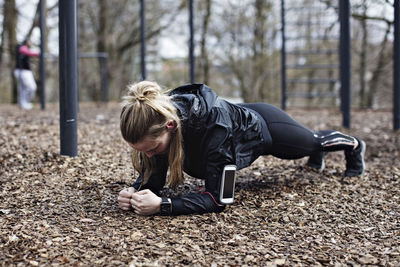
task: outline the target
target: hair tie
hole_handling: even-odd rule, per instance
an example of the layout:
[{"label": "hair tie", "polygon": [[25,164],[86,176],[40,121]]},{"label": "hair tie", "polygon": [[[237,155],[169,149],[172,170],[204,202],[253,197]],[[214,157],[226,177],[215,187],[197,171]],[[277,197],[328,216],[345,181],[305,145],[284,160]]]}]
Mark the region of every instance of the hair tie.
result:
[{"label": "hair tie", "polygon": [[141,96],[137,96],[136,99],[141,102],[148,100],[144,95],[139,95]]}]

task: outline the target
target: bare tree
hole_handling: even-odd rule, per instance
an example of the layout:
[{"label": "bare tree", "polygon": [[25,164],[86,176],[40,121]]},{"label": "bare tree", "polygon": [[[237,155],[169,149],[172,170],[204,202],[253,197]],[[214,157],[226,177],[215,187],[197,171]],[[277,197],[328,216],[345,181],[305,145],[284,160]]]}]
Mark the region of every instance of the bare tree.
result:
[{"label": "bare tree", "polygon": [[41,5],[40,1],[39,1],[36,7],[35,13],[30,27],[27,34],[26,33],[25,39],[30,39],[34,28],[39,26],[39,19],[40,3]]},{"label": "bare tree", "polygon": [[382,74],[384,74],[384,68],[386,64],[391,61],[391,51],[388,47],[389,36],[390,32],[391,25],[387,23],[387,28],[383,39],[379,46],[380,48],[378,56],[378,60],[377,63],[372,70],[372,77],[370,81],[368,93],[365,98],[365,107],[369,108],[373,107],[377,92],[378,92],[381,86],[379,85],[382,78]]},{"label": "bare tree", "polygon": [[[79,30],[80,34],[79,39],[79,46],[81,51],[92,51],[105,52],[108,54],[109,72],[107,75],[109,76],[110,87],[115,90],[110,92],[112,97],[120,97],[127,83],[140,78],[139,62],[140,30],[139,1],[131,0],[124,0],[112,2],[104,0],[90,1],[80,1],[79,11],[80,13]],[[168,28],[175,18],[177,13],[183,8],[185,1],[181,1],[174,7],[164,5],[159,1],[146,1],[146,34],[148,53],[157,53],[157,50],[152,48],[156,43],[161,32]],[[93,87],[92,79],[86,79],[80,78],[83,87]],[[94,74],[87,72],[81,75],[89,76]]]},{"label": "bare tree", "polygon": [[10,64],[11,67],[9,71],[10,75],[10,79],[12,82],[12,103],[17,103],[17,99],[18,95],[16,81],[14,77],[13,72],[16,63],[15,60],[15,56],[17,41],[16,30],[18,18],[18,14],[15,0],[6,0],[4,3],[4,16],[3,21],[2,44],[2,51],[5,46],[7,40],[7,48],[9,56]]},{"label": "bare tree", "polygon": [[[358,23],[353,27],[352,50],[357,56],[353,62],[353,66],[358,66],[358,68],[354,68],[352,74],[357,77],[358,85],[352,88],[359,88],[357,98],[360,108],[371,108],[378,99],[378,94],[383,91],[387,80],[384,75],[387,75],[386,67],[390,64],[391,60],[390,38],[392,22],[383,13],[369,12],[376,7],[392,7],[391,0],[363,0],[361,1],[354,1],[352,5],[352,10],[351,17]],[[329,0],[319,0],[329,6],[333,6],[335,1]],[[377,42],[381,33],[383,37],[381,42]],[[375,35],[371,33],[374,24],[375,26]],[[377,29],[379,29],[380,34],[376,35]],[[381,26],[377,27],[378,23]]]},{"label": "bare tree", "polygon": [[207,48],[206,44],[207,42],[208,30],[210,22],[212,1],[210,0],[206,0],[205,3],[205,9],[203,19],[201,35],[200,48],[201,52],[199,62],[200,62],[201,72],[202,81],[207,84],[209,83],[209,61]]},{"label": "bare tree", "polygon": [[[365,19],[361,19],[360,22],[360,28],[362,36],[361,40],[360,61],[359,75],[360,91],[359,96],[360,94],[360,99],[359,104],[360,108],[364,108],[367,106],[366,99],[366,78],[365,80],[367,69],[367,57],[368,37],[368,33],[367,20]],[[363,0],[362,5],[363,10],[362,13],[364,17],[365,17],[367,13],[367,5],[366,0]]]},{"label": "bare tree", "polygon": [[264,99],[269,88],[267,79],[270,78],[268,74],[270,70],[267,69],[269,59],[271,59],[267,52],[268,50],[268,45],[273,37],[275,32],[272,26],[268,22],[268,17],[272,8],[272,2],[265,0],[255,0],[251,2],[251,9],[246,5],[242,5],[232,1],[219,19],[220,23],[224,23],[221,31],[216,33],[216,36],[219,40],[220,49],[224,52],[220,58],[232,72],[237,83],[234,87],[239,87],[243,98],[246,102],[259,101]]},{"label": "bare tree", "polygon": [[263,90],[266,79],[265,63],[267,58],[266,55],[266,44],[265,37],[266,25],[267,21],[266,17],[269,12],[267,11],[271,9],[271,4],[264,0],[255,0],[254,4],[255,14],[255,19],[253,29],[252,52],[252,59],[253,63],[252,70],[253,78],[251,81],[249,89],[252,91],[251,101],[255,101],[264,98],[264,94]]},{"label": "bare tree", "polygon": [[[391,49],[388,49],[389,41],[389,35],[390,35],[393,22],[382,16],[372,16],[368,15],[368,12],[371,7],[368,5],[369,1],[363,0],[361,4],[355,7],[355,10],[352,14],[352,18],[360,22],[361,28],[360,28],[362,36],[361,41],[361,49],[359,53],[359,60],[360,64],[358,76],[359,76],[360,89],[359,94],[359,104],[360,108],[372,108],[376,99],[378,93],[382,87],[381,82],[385,73],[385,67],[391,60]],[[368,32],[370,27],[368,24],[370,22],[377,22],[386,25],[382,40],[378,45],[372,45],[370,41]],[[388,5],[390,1],[381,0],[374,3],[377,4]],[[371,73],[371,77],[368,84],[366,83],[367,79],[367,73]],[[370,59],[371,55],[375,55],[375,60]],[[374,62],[367,64],[368,60]],[[357,45],[353,50],[357,51]],[[376,42],[376,36],[373,41]],[[376,51],[379,53],[374,53]]]}]

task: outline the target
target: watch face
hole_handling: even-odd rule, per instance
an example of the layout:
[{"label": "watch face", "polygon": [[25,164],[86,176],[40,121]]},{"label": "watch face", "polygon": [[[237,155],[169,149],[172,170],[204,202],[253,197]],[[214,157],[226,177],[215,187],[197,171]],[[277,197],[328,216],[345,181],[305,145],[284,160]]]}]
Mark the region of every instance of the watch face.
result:
[{"label": "watch face", "polygon": [[167,200],[163,200],[160,206],[160,213],[163,215],[169,215],[171,212],[171,203]]},{"label": "watch face", "polygon": [[169,210],[170,206],[169,203],[165,203],[167,204],[162,204],[161,209],[164,210]]}]

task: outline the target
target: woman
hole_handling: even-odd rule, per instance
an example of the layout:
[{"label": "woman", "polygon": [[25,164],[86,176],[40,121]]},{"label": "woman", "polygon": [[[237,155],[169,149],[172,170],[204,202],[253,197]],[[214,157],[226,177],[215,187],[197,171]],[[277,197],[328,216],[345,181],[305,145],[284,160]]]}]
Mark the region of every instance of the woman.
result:
[{"label": "woman", "polygon": [[[124,98],[120,119],[120,127],[123,138],[133,149],[132,161],[134,168],[141,174],[133,186],[120,191],[118,199],[120,208],[124,210],[133,209],[137,214],[144,215],[160,214],[165,215],[174,215],[213,212],[221,212],[225,207],[219,203],[219,188],[222,171],[225,165],[235,164],[240,169],[248,166],[261,155],[271,155],[284,159],[296,159],[309,156],[308,165],[321,171],[325,166],[323,158],[325,152],[344,150],[346,161],[345,175],[350,177],[363,174],[365,167],[364,160],[365,144],[362,140],[334,131],[312,132],[294,120],[279,108],[263,103],[243,104],[235,105],[221,99],[208,87],[202,84],[185,85],[175,89],[168,94],[162,92],[160,86],[155,82],[145,81],[128,86],[128,93]],[[169,170],[168,185],[174,187],[183,182],[183,171],[192,176],[205,179],[205,192],[198,194],[189,194],[173,199],[157,196],[165,185],[168,168]]]},{"label": "woman", "polygon": [[30,48],[31,42],[28,40],[24,40],[21,45],[17,45],[16,54],[16,67],[14,71],[14,75],[17,80],[18,88],[18,103],[21,108],[27,110],[32,109],[33,106],[31,102],[34,97],[37,88],[35,79],[31,70],[30,61],[30,57],[35,57],[39,56],[39,53],[31,51]]}]

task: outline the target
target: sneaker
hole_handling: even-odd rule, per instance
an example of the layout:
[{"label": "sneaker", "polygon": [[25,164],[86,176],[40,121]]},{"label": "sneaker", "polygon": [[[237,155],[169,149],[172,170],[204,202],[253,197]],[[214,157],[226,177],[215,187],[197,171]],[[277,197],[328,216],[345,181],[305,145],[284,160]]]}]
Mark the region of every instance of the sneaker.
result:
[{"label": "sneaker", "polygon": [[22,105],[21,104],[21,108],[25,110],[31,110],[33,108],[33,104],[31,103],[26,103]]},{"label": "sneaker", "polygon": [[319,153],[312,154],[309,158],[306,164],[308,166],[312,168],[317,170],[317,171],[321,172],[324,170],[325,166],[324,156],[324,152],[317,152]]},{"label": "sneaker", "polygon": [[351,177],[364,174],[365,168],[364,156],[365,154],[366,146],[365,142],[360,139],[357,139],[357,140],[359,144],[357,148],[353,150],[351,150],[345,151],[346,165],[346,167],[345,176],[350,177]]}]

